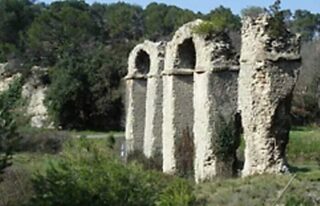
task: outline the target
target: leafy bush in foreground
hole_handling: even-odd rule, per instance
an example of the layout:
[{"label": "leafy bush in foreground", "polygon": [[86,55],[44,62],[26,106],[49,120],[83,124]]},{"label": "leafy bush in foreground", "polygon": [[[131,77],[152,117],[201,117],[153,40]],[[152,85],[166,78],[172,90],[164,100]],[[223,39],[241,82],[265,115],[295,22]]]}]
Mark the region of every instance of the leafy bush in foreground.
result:
[{"label": "leafy bush in foreground", "polygon": [[[193,197],[191,186],[181,179],[177,180],[172,177],[169,177],[156,172],[146,171],[140,166],[135,164],[124,165],[109,154],[110,153],[85,139],[81,139],[80,144],[70,144],[65,153],[62,154],[62,158],[52,162],[50,167],[46,170],[45,174],[37,174],[33,182],[33,186],[35,191],[35,195],[29,204],[33,206],[52,206],[50,205],[71,206],[85,205],[96,206],[112,205],[123,206],[143,206],[154,205],[158,202],[161,202],[159,198],[165,195],[179,203],[178,205],[187,205],[191,204],[192,197],[187,199],[184,196]],[[169,188],[176,184],[175,181],[179,181],[179,187],[172,187],[183,191],[177,191],[173,194],[168,194]],[[186,190],[185,188],[191,188]]]},{"label": "leafy bush in foreground", "polygon": [[[0,94],[0,176],[5,168],[11,165],[11,159],[14,148],[16,146],[18,135],[16,132],[16,123],[13,118],[12,111],[15,104],[19,101],[21,92],[21,85],[20,78],[11,84],[8,90]],[[0,179],[1,181],[1,176]]]}]

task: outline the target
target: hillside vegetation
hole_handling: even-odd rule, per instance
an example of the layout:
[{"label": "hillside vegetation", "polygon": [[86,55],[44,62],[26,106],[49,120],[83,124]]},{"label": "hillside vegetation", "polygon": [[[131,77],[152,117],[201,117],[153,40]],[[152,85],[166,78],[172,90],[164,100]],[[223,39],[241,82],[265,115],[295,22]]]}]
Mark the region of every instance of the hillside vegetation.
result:
[{"label": "hillside vegetation", "polygon": [[[229,30],[236,50],[240,49],[240,38],[241,20],[239,15],[233,14],[231,10],[222,6],[215,8],[207,14],[198,13],[165,4],[151,3],[144,9],[139,6],[122,3],[107,4],[95,3],[91,5],[87,4],[83,1],[59,1],[49,4],[39,3],[29,0],[0,0],[0,62],[9,62],[5,69],[10,73],[21,72],[25,76],[29,75],[31,67],[35,65],[49,68],[49,88],[46,102],[51,116],[57,126],[67,129],[116,130],[123,129],[123,85],[120,79],[126,75],[128,55],[133,46],[147,39],[156,41],[163,40],[169,40],[174,31],[187,22],[200,18],[209,21],[201,29],[205,32],[213,28]],[[294,110],[295,123],[304,124],[316,122],[319,117],[319,106],[317,97],[319,81],[319,47],[320,15],[304,10],[298,10],[294,12],[285,9],[282,13],[285,23],[295,32],[301,32],[304,41],[302,51],[304,65],[294,99]],[[255,16],[265,10],[259,7],[248,7],[243,10],[242,16]]]}]

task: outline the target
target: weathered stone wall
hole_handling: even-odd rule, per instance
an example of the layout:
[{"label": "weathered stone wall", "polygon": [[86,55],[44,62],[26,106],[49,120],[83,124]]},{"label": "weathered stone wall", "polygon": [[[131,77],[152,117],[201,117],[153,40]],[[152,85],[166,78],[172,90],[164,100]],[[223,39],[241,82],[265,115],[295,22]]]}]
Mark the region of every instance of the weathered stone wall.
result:
[{"label": "weathered stone wall", "polygon": [[221,177],[231,176],[235,173],[236,157],[236,150],[239,144],[239,129],[235,120],[237,108],[237,83],[239,64],[232,47],[230,39],[227,34],[220,34],[202,38],[197,41],[202,44],[201,48],[197,53],[196,71],[194,77],[194,119],[195,161],[195,176],[196,182],[208,180],[218,176]]},{"label": "weathered stone wall", "polygon": [[298,37],[288,32],[287,37],[272,39],[268,33],[270,16],[265,15],[255,19],[247,19],[243,22],[242,35],[241,62],[241,68],[239,78],[239,90],[238,94],[239,98],[238,102],[241,113],[244,136],[246,144],[245,153],[245,163],[243,171],[244,176],[263,173],[279,173],[288,171],[285,154],[285,151],[288,140],[290,125],[290,110],[292,94],[293,89],[296,82],[300,65],[300,42]]}]

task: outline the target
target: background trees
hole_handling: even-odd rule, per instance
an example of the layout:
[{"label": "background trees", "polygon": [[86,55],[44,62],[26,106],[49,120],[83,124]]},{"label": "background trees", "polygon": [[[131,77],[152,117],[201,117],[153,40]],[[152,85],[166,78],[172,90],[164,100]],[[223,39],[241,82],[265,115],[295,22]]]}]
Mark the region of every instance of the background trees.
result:
[{"label": "background trees", "polygon": [[[151,3],[144,9],[138,6],[124,3],[105,4],[97,3],[89,5],[82,0],[75,0],[56,2],[49,5],[28,0],[0,0],[0,62],[8,61],[11,68],[21,67],[27,72],[28,68],[33,65],[47,66],[50,70],[51,83],[48,93],[47,102],[51,115],[57,124],[65,128],[110,129],[118,129],[122,127],[121,122],[123,111],[123,105],[121,79],[126,73],[128,54],[134,45],[146,38],[156,41],[169,39],[173,32],[186,22],[199,18],[209,20],[217,27],[221,22],[227,25],[237,51],[239,51],[241,43],[240,34],[241,22],[239,16],[232,13],[231,9],[221,6],[214,9],[206,15],[163,4]],[[314,50],[319,45],[320,15],[303,10],[297,10],[293,14],[289,11],[284,11],[284,16],[288,24],[293,31],[302,33],[302,37],[305,45],[303,49],[304,66],[296,94],[306,93],[306,88],[319,88],[319,66],[317,54]],[[248,7],[242,11],[242,15],[256,16],[266,9],[258,7]],[[298,96],[300,105],[307,105],[304,101],[305,97]],[[309,94],[314,97],[317,89],[307,89]]]}]

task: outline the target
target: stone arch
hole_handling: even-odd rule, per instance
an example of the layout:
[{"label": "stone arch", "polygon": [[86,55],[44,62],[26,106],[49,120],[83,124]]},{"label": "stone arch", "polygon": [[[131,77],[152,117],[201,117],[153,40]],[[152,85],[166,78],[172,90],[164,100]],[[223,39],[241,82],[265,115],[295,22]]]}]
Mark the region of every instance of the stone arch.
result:
[{"label": "stone arch", "polygon": [[180,68],[191,69],[195,69],[196,61],[196,52],[194,43],[192,38],[188,38],[184,40],[182,44],[178,45],[178,53],[177,58],[178,66],[176,67]]},{"label": "stone arch", "polygon": [[149,73],[150,69],[150,57],[148,53],[142,49],[138,51],[135,61],[135,66],[137,69],[137,70],[139,73],[144,75]]},{"label": "stone arch", "polygon": [[[160,78],[159,80],[160,71],[163,69],[164,43],[162,42],[155,43],[150,41],[146,41],[138,45],[130,52],[128,63],[128,73],[125,78],[126,82],[126,134],[125,132],[128,153],[134,150],[145,151],[146,147],[150,157],[154,150],[158,150],[162,145],[158,143],[161,136],[161,130],[160,130],[152,125],[161,125],[162,121],[161,107],[162,103],[162,86]],[[147,146],[143,144],[148,143]],[[144,139],[148,137],[146,141]]]},{"label": "stone arch", "polygon": [[[168,44],[166,51],[165,66],[163,80],[164,84],[163,121],[163,171],[169,173],[175,173],[179,172],[179,159],[176,155],[176,151],[183,136],[192,136],[192,140],[194,145],[194,161],[193,165],[196,181],[198,182],[210,179],[216,176],[231,176],[233,172],[233,164],[235,160],[233,148],[238,145],[230,145],[232,153],[221,158],[217,154],[217,142],[224,140],[224,132],[218,129],[223,126],[227,131],[235,129],[234,118],[237,107],[237,84],[238,70],[237,61],[231,50],[231,44],[225,36],[214,36],[199,35],[193,32],[193,28],[201,23],[201,19],[186,24],[179,29],[175,34],[172,40]],[[188,128],[190,133],[186,135],[186,128]],[[238,138],[235,136],[231,135],[227,138]]]}]

